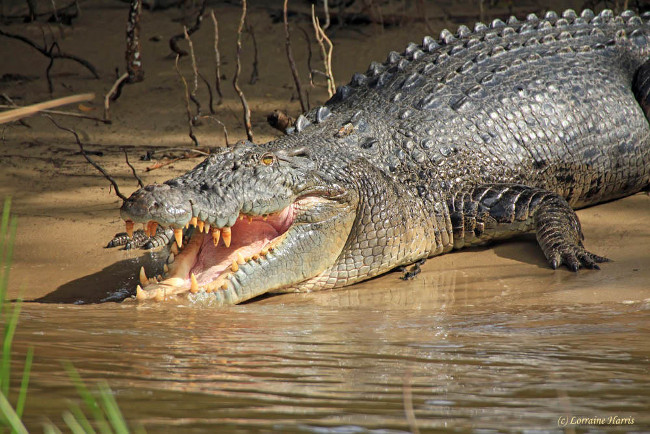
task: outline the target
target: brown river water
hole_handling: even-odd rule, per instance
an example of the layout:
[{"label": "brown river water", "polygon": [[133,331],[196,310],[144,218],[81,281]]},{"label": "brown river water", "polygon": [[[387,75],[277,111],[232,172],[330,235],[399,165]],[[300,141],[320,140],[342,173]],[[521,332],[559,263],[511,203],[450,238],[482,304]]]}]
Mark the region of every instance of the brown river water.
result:
[{"label": "brown river water", "polygon": [[[275,296],[220,310],[179,303],[91,303],[118,298],[134,290],[140,265],[156,273],[162,253],[102,249],[114,233],[124,230],[118,211],[120,204],[105,180],[83,160],[71,135],[42,118],[31,118],[29,129],[15,125],[2,130],[0,145],[0,198],[10,196],[19,227],[8,295],[47,303],[24,303],[14,343],[14,398],[27,348],[35,351],[24,421],[31,432],[41,432],[47,420],[63,428],[62,413],[80,400],[62,363],[71,362],[91,388],[100,380],[108,383],[130,426],[142,426],[149,432],[306,432],[331,433],[432,431],[519,432],[650,432],[650,196],[643,194],[580,211],[587,249],[615,260],[596,271],[551,270],[533,239],[518,239],[486,248],[464,250],[427,261],[417,279],[404,283],[396,272],[341,290]],[[146,183],[162,182],[199,163],[199,159],[180,161],[158,170],[145,171],[153,163],[137,159],[147,151],[189,146],[182,89],[166,40],[180,29],[178,9],[142,13],[145,82],[125,87],[122,98],[111,105],[112,125],[61,117],[59,122],[78,131],[87,149],[104,153],[95,157],[116,179],[126,196],[137,188],[119,147],[127,146],[133,164]],[[0,73],[22,74],[20,81],[0,81],[0,89],[20,105],[86,91],[102,96],[113,83],[115,67],[123,65],[125,3],[99,0],[85,3],[73,27],[53,28],[65,51],[87,58],[96,64],[102,79],[94,80],[74,63],[56,62],[52,74],[55,92],[50,95],[43,77],[48,60],[9,38],[0,41]],[[277,108],[296,114],[300,112],[284,52],[284,34],[267,3],[251,1],[249,12],[259,43],[259,81],[248,85],[252,62],[250,38],[244,37],[242,85],[252,109],[256,141],[270,140],[277,134],[266,123],[266,114]],[[402,50],[410,40],[419,41],[430,30],[420,21],[382,29],[376,26],[332,28],[334,47],[333,67],[339,84],[374,60],[383,60],[389,50]],[[224,73],[228,77],[217,115],[228,126],[232,142],[244,137],[239,101],[230,84],[234,63],[234,36],[240,10],[237,2],[213,2],[220,23]],[[435,31],[465,23],[472,28],[477,1],[427,1],[429,24]],[[579,8],[583,1],[568,2],[523,0],[519,2],[485,2],[488,17],[508,17],[510,6],[521,19],[531,10]],[[212,81],[212,29],[209,18],[193,37],[200,69]],[[217,123],[206,123],[195,130],[202,145],[223,145],[223,134]],[[7,30],[41,41],[41,25],[14,23]],[[306,78],[306,47],[299,33],[293,39],[296,61]],[[416,2],[383,2],[395,12],[417,15]],[[82,112],[101,117],[103,97],[85,105]],[[312,104],[328,99],[322,86],[311,89]],[[182,59],[181,70],[190,78],[190,62]],[[201,87],[197,95],[207,108],[207,95]],[[291,6],[309,12],[303,3],[291,1]],[[310,30],[307,19],[296,23]],[[312,40],[315,65],[318,49]]]}]

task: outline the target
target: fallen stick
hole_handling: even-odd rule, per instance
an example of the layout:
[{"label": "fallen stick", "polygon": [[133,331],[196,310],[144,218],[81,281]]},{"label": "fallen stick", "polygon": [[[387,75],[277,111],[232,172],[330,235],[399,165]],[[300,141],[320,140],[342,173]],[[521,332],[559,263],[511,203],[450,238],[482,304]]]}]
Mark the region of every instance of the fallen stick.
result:
[{"label": "fallen stick", "polygon": [[93,92],[85,94],[74,95],[47,101],[7,111],[0,113],[0,124],[11,122],[31,116],[44,110],[53,108],[69,104],[93,100],[95,96]]},{"label": "fallen stick", "polygon": [[[57,110],[44,109],[39,111],[40,113],[63,116],[74,117],[91,120],[108,124],[111,122],[103,119],[74,112],[69,112],[65,111]],[[7,108],[22,108],[21,106],[2,104],[0,104],[0,108],[4,109]]]}]

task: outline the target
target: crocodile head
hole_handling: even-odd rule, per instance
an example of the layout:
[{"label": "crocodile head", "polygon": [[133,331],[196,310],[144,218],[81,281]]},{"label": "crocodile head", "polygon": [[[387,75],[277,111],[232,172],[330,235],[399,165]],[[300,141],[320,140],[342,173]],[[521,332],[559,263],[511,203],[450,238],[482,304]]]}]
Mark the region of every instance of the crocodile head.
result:
[{"label": "crocodile head", "polygon": [[[255,146],[249,143],[243,143],[212,155],[186,174],[161,184],[150,185],[134,192],[121,208],[121,215],[127,224],[127,233],[134,223],[144,223],[149,231],[157,225],[169,226],[175,230],[176,243],[183,246],[173,258],[164,279],[158,282],[152,279],[151,283],[137,290],[137,299],[168,299],[180,294],[190,293],[192,297],[208,299],[217,304],[235,304],[267,292],[309,290],[322,283],[327,270],[332,268],[343,250],[355,219],[358,202],[357,191],[326,175],[320,163],[303,147]],[[188,226],[192,236],[183,238],[183,230]]]}]

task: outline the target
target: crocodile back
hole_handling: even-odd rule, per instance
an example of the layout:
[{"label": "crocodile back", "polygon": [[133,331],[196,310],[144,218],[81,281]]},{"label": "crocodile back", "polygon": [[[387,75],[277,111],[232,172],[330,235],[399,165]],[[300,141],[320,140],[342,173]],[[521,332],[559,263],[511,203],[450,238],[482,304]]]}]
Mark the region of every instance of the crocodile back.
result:
[{"label": "crocodile back", "polygon": [[521,183],[558,192],[575,208],[626,195],[650,184],[650,131],[647,120],[632,91],[634,73],[650,56],[650,23],[629,10],[616,17],[608,9],[597,15],[588,10],[579,15],[569,9],[560,16],[550,11],[542,20],[531,14],[524,22],[512,18],[506,23],[496,19],[489,27],[478,23],[473,31],[462,25],[454,35],[445,29],[437,41],[427,36],[420,45],[410,44],[402,54],[391,52],[383,64],[372,62],[366,74],[355,74],[349,85],[343,86],[326,105],[332,112],[364,118],[371,125],[357,142],[361,144],[359,152],[392,177],[415,188],[455,190],[480,183]]}]

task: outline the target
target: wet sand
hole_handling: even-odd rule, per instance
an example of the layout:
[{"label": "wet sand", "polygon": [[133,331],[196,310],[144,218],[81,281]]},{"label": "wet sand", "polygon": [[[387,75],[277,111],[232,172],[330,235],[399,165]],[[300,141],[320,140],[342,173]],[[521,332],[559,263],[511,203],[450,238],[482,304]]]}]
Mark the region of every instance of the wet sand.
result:
[{"label": "wet sand", "polygon": [[[650,329],[650,196],[642,194],[579,211],[588,250],[613,259],[598,271],[551,270],[533,239],[519,239],[484,248],[468,249],[428,260],[417,279],[404,283],[395,272],[341,290],[271,296],[219,312],[179,307],[105,303],[91,306],[70,305],[116,299],[135,289],[138,268],[160,269],[156,254],[103,248],[115,233],[123,231],[118,200],[103,178],[83,160],[71,134],[55,129],[46,118],[31,118],[28,128],[13,125],[5,129],[0,144],[0,197],[10,196],[18,225],[9,296],[60,304],[26,304],[15,343],[21,358],[29,346],[35,346],[34,392],[27,410],[29,425],[39,426],[45,415],[55,420],[66,405],[54,398],[75,396],[58,361],[68,359],[90,380],[106,379],[118,391],[130,419],[144,424],[153,432],[179,425],[201,431],[215,422],[232,429],[272,429],[277,418],[280,428],[356,425],[408,429],[402,408],[404,375],[411,371],[416,412],[423,427],[441,428],[447,420],[457,428],[533,426],[554,429],[553,420],[570,404],[578,417],[597,412],[639,415],[635,429],[649,423],[641,408],[650,406],[647,333]],[[180,9],[142,13],[145,82],[125,87],[121,98],[112,105],[112,125],[66,118],[58,122],[78,130],[87,150],[104,153],[94,158],[114,176],[126,196],[138,187],[124,161],[123,146],[145,183],[162,182],[198,164],[200,159],[178,162],[162,169],[145,172],[152,163],[138,160],[148,150],[190,146],[181,86],[166,41],[179,27]],[[122,68],[125,6],[117,2],[88,3],[73,28],[56,29],[62,49],[93,61],[103,77],[96,81],[77,65],[58,60],[52,72],[56,92],[50,95],[43,77],[48,60],[16,41],[4,39],[0,42],[1,74],[20,74],[35,78],[0,83],[0,89],[22,105],[74,93],[97,92],[89,114],[101,117],[103,95],[111,86],[116,65]],[[250,38],[244,40],[242,84],[252,109],[256,141],[268,141],[278,134],[266,124],[266,115],[274,109],[300,113],[285,56],[281,24],[274,23],[265,8],[252,6],[250,18],[260,45],[260,77],[256,85],[248,85],[252,61]],[[377,26],[342,28],[335,31],[335,77],[342,84],[355,72],[428,33],[422,22],[381,31]],[[216,114],[228,127],[232,142],[244,137],[239,102],[231,86],[238,7],[222,4],[214,7],[220,17],[225,99]],[[193,37],[201,70],[212,78],[212,29],[208,19]],[[202,145],[224,145],[221,127],[207,122],[195,131]],[[9,26],[10,30],[40,40],[38,24]],[[296,34],[293,39],[297,63],[305,69],[305,41]],[[610,395],[596,399],[580,395],[591,386]],[[311,104],[326,100],[324,87],[311,90]],[[432,17],[429,24],[436,29],[453,25]],[[187,79],[192,73],[186,58],[181,67]],[[521,405],[520,424],[510,406]],[[198,96],[208,102],[203,87]],[[548,383],[547,392],[535,382]]]}]

